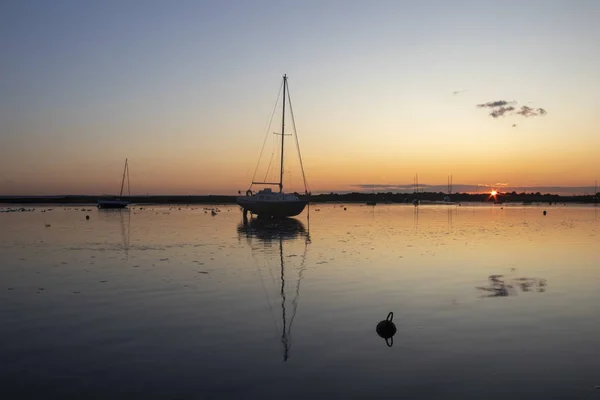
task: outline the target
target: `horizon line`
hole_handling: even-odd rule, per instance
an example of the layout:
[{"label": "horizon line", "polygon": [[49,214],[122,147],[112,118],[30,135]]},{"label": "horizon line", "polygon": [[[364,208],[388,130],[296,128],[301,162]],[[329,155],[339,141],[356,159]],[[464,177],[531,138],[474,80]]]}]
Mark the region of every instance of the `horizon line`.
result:
[{"label": "horizon line", "polygon": [[[594,190],[599,190],[593,186],[507,186],[484,184],[452,184],[452,194],[462,193],[471,194],[487,193],[485,190],[477,190],[483,188],[496,190],[500,193],[509,193],[513,192],[522,193],[534,193],[549,194],[568,193],[572,195],[595,195]],[[190,193],[184,194],[162,193],[151,193],[147,192],[143,194],[135,194],[119,196],[115,194],[89,194],[78,193],[56,194],[43,194],[29,195],[25,194],[13,195],[6,195],[0,194],[0,198],[49,198],[72,197],[159,197],[174,196],[178,197],[191,196],[237,196],[240,194],[234,194],[212,193],[208,194]],[[413,184],[408,185],[392,184],[353,184],[348,186],[357,188],[357,190],[350,189],[336,190],[322,190],[312,191],[311,194],[348,194],[352,193],[373,194],[368,191],[379,190],[379,193],[398,193],[411,194],[415,193],[417,186]],[[448,185],[434,185],[433,184],[418,184],[419,189],[424,189],[430,193],[447,193]],[[589,192],[586,194],[580,194],[583,192]]]}]

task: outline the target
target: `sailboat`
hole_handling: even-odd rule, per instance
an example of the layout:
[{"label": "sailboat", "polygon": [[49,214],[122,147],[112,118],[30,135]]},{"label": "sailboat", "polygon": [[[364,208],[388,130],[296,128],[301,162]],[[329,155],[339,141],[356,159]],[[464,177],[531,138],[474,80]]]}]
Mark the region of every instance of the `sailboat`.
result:
[{"label": "sailboat", "polygon": [[[285,126],[285,119],[286,99],[289,104],[292,115],[292,122],[294,122],[293,113],[291,109],[291,103],[287,81],[287,75],[284,75],[282,84],[283,96],[281,140],[280,166],[279,182],[258,182],[253,179],[250,188],[246,191],[246,195],[237,197],[236,202],[242,207],[245,217],[248,212],[257,215],[262,218],[283,218],[296,216],[302,212],[309,201],[300,198],[298,193],[288,194],[283,191],[284,154]],[[275,192],[270,188],[265,188],[255,193],[252,190],[252,185],[258,185],[277,186],[279,191]],[[308,195],[307,185],[298,143],[296,135],[296,143],[298,151],[305,189],[305,193]]]},{"label": "sailboat", "polygon": [[130,201],[122,199],[125,179],[126,175],[127,177],[129,198],[131,196],[130,191],[129,173],[128,164],[128,160],[126,157],[125,163],[121,186],[120,192],[119,196],[114,198],[108,199],[101,199],[97,200],[97,207],[101,209],[117,209],[126,208]]}]

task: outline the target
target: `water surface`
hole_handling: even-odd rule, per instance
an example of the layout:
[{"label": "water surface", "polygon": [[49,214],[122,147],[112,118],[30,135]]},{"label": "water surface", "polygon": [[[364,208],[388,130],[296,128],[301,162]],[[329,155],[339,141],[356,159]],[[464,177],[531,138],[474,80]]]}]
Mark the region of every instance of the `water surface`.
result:
[{"label": "water surface", "polygon": [[[85,207],[36,207],[32,212],[0,213],[0,391],[2,398],[276,398],[338,397],[343,398],[488,398],[600,399],[600,344],[600,248],[598,208],[587,206],[504,207],[486,205],[436,206],[317,204],[297,218],[281,223],[243,222],[239,208],[221,205],[215,217],[204,207],[135,206],[129,211],[103,211]],[[391,348],[374,330],[391,310],[397,330]]]}]

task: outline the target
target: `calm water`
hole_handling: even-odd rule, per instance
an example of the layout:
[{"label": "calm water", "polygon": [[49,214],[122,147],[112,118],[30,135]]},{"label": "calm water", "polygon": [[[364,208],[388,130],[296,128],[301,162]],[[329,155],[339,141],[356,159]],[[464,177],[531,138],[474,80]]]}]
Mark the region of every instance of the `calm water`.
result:
[{"label": "calm water", "polygon": [[[600,308],[600,209],[581,206],[510,207],[488,206],[426,206],[384,205],[370,206],[318,204],[296,219],[282,224],[243,223],[238,207],[223,206],[214,217],[202,207],[151,207],[127,211],[39,207],[28,213],[0,213],[0,398],[236,398],[335,398],[504,399],[509,398],[600,399]],[[391,312],[398,332],[387,342],[376,334],[375,326]]]}]

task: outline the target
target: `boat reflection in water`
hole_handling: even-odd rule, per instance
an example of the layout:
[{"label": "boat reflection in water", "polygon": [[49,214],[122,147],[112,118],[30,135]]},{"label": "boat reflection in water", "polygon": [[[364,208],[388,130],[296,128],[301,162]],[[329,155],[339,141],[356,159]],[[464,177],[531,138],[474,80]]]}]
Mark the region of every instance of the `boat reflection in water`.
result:
[{"label": "boat reflection in water", "polygon": [[[305,228],[303,223],[295,219],[288,218],[276,220],[255,218],[250,220],[246,219],[238,225],[237,230],[240,238],[245,237],[250,245],[263,289],[266,295],[278,335],[281,341],[284,363],[289,359],[292,345],[292,328],[298,309],[300,293],[300,287],[306,267],[306,255],[310,241],[309,230]],[[276,289],[279,300],[271,300],[263,275],[263,271],[266,267],[271,277],[279,276]],[[284,254],[284,243],[289,246],[303,243],[303,251],[299,259],[293,254]],[[281,326],[276,321],[280,319],[275,315],[273,303],[279,303],[281,312]],[[270,269],[269,262],[274,260],[279,270],[276,274]],[[262,253],[266,258],[264,263],[256,259]],[[274,249],[272,244],[278,244],[278,249]],[[256,246],[257,242],[263,246]],[[294,265],[294,260],[298,260]]]},{"label": "boat reflection in water", "polygon": [[272,219],[250,218],[252,219],[246,219],[237,226],[238,233],[247,237],[250,242],[255,238],[265,242],[271,242],[277,240],[291,240],[300,238],[304,238],[310,242],[309,233],[302,222],[294,218]]},{"label": "boat reflection in water", "polygon": [[131,225],[131,210],[127,208],[100,208],[98,215],[100,220],[103,220],[111,224],[116,224],[117,219],[119,221],[120,227],[121,244],[117,246],[122,248],[125,254],[125,260],[128,260],[128,255],[130,247]]}]

